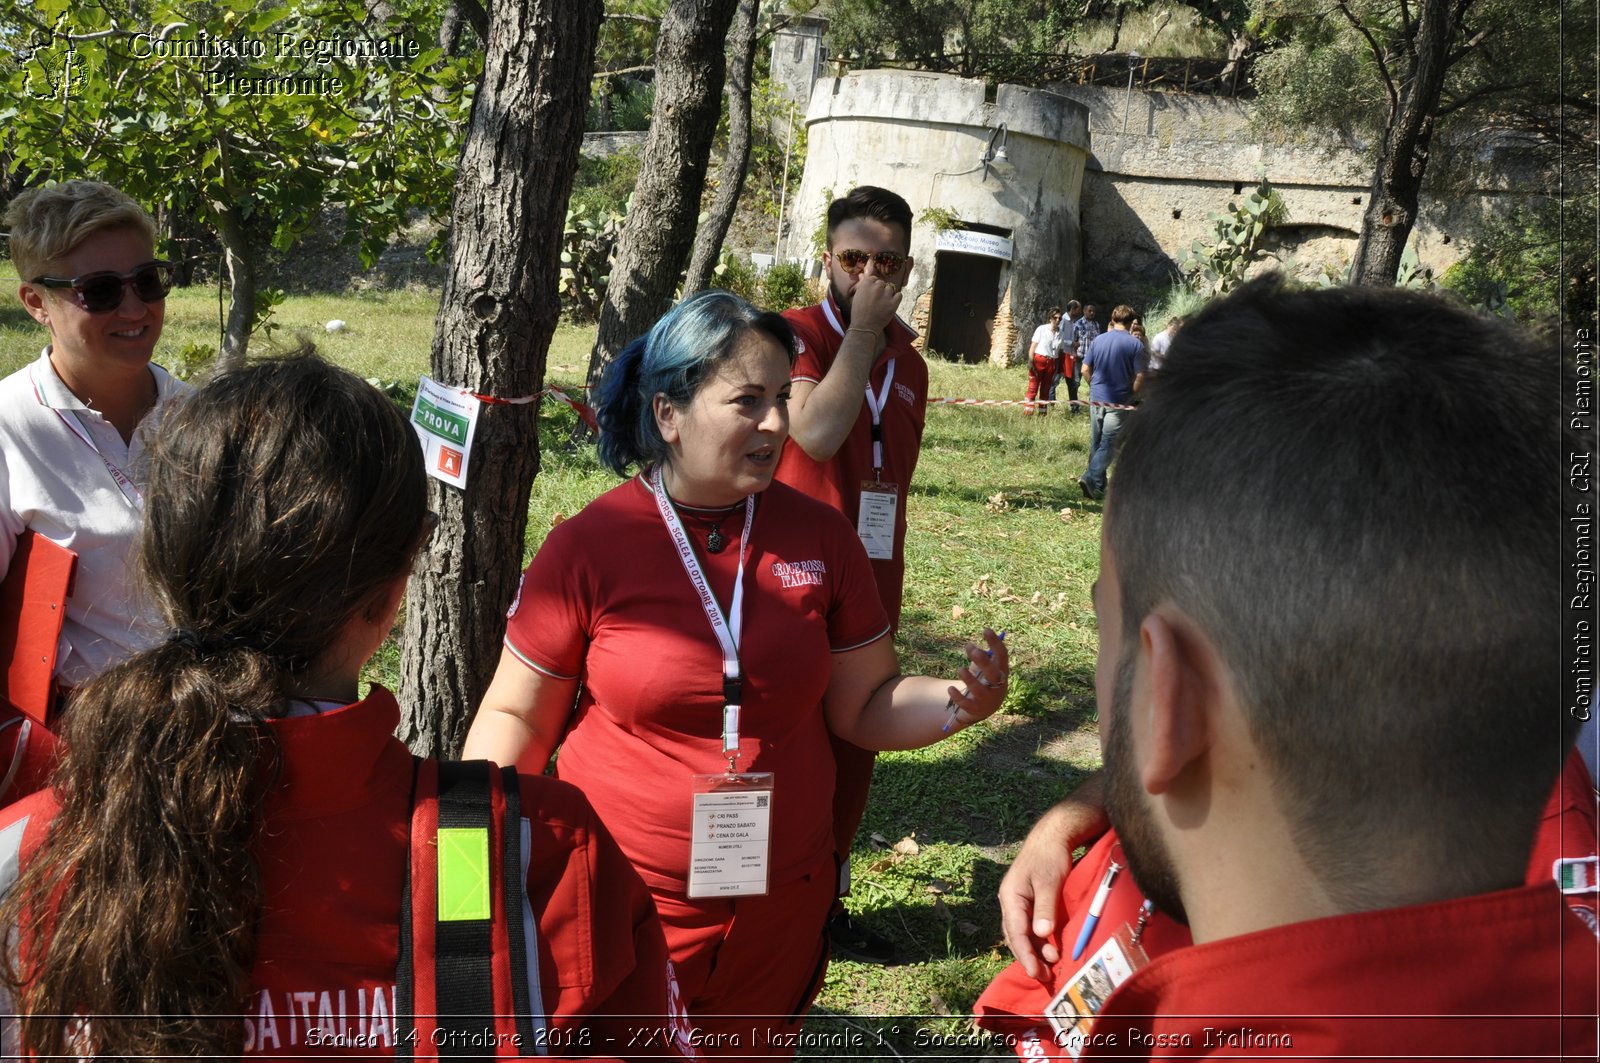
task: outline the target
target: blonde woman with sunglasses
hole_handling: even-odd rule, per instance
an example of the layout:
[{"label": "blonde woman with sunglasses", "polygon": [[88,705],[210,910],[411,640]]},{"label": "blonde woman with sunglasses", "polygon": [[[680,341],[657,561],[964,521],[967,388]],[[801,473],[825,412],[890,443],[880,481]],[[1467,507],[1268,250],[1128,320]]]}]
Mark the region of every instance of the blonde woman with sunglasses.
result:
[{"label": "blonde woman with sunglasses", "polygon": [[[146,211],[124,193],[98,181],[70,181],[22,192],[5,211],[10,256],[22,281],[19,294],[25,310],[50,333],[40,357],[0,382],[0,577],[7,573],[19,539],[30,530],[78,554],[77,571],[57,650],[55,680],[63,694],[156,640],[155,614],[129,591],[128,562],[141,523],[145,474],[145,428],[185,386],[150,361],[161,331],[172,271],[154,255],[155,225]],[[28,787],[17,779],[5,799],[19,797]]]}]

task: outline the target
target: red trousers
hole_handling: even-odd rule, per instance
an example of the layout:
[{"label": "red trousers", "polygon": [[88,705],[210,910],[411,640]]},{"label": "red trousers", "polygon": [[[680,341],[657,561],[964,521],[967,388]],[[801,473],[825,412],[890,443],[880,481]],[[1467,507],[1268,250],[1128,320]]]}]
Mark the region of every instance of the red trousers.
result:
[{"label": "red trousers", "polygon": [[837,871],[832,853],[827,853],[803,879],[775,887],[767,895],[729,899],[689,899],[678,893],[655,893],[655,901],[700,1054],[705,1057],[763,1059],[788,1058],[795,1054],[795,1038],[822,983],[830,953],[825,924],[836,893]]},{"label": "red trousers", "polygon": [[[1058,361],[1054,356],[1044,355],[1033,355],[1030,362],[1028,383],[1025,396],[1027,403],[1024,407],[1025,414],[1034,412],[1034,399],[1045,400],[1049,399],[1051,385],[1058,366]],[[1047,415],[1051,407],[1047,404],[1040,407],[1039,412]]]}]

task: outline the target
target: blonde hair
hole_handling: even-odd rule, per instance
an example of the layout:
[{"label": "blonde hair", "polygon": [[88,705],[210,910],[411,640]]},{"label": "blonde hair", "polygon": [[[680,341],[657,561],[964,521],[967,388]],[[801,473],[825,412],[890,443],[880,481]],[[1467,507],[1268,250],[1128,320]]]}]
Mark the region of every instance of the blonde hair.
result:
[{"label": "blonde hair", "polygon": [[3,219],[9,231],[10,256],[22,281],[27,282],[48,272],[49,267],[99,230],[127,227],[138,231],[154,246],[157,227],[148,212],[129,196],[111,185],[91,180],[71,180],[24,191],[11,201]]}]

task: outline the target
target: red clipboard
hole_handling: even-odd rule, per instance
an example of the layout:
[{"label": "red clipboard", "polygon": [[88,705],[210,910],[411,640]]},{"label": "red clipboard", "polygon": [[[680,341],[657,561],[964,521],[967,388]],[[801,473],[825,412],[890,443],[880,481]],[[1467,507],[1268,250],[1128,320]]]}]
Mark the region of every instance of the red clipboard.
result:
[{"label": "red clipboard", "polygon": [[53,676],[59,639],[65,615],[65,603],[72,590],[78,555],[31,530],[19,537],[5,578],[0,583],[0,679],[0,698],[38,724],[48,728]]}]

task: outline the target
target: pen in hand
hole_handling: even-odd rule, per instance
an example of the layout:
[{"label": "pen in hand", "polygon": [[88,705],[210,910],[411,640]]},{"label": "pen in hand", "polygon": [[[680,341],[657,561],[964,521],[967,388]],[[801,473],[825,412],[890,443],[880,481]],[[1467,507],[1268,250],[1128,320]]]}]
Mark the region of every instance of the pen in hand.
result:
[{"label": "pen in hand", "polygon": [[[947,735],[958,718],[959,709],[951,698],[947,703],[948,715],[941,732]],[[1004,641],[1007,633],[1003,630],[998,633],[998,639]],[[987,656],[993,657],[992,651],[985,651]]]}]

